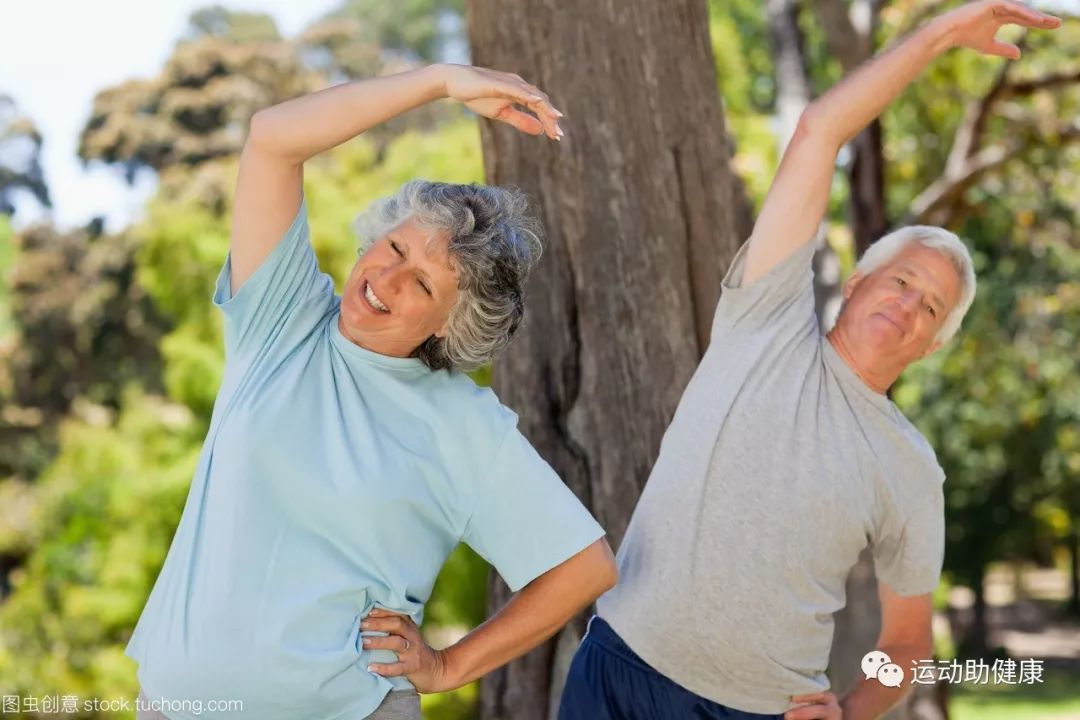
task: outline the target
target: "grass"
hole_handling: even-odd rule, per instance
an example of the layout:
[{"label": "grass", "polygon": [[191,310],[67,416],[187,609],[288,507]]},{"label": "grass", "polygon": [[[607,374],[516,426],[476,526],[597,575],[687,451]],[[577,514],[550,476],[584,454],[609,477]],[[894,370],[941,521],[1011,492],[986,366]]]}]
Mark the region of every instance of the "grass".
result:
[{"label": "grass", "polygon": [[1047,669],[1044,673],[1044,682],[1040,684],[1010,685],[958,685],[952,688],[950,707],[950,720],[1065,720],[1069,718],[1080,719],[1080,683],[1075,674],[1063,669]]}]

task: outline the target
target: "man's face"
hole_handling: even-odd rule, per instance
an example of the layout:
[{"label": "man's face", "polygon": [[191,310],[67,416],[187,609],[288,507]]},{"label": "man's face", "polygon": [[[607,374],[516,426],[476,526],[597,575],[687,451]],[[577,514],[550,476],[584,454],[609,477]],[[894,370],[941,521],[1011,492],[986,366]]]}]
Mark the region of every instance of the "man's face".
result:
[{"label": "man's face", "polygon": [[905,366],[935,351],[941,345],[933,340],[948,315],[959,300],[961,281],[957,271],[949,259],[941,252],[914,241],[888,263],[864,277],[856,272],[844,286],[845,305],[836,325],[841,328],[849,345],[869,352],[871,358],[885,366]]}]

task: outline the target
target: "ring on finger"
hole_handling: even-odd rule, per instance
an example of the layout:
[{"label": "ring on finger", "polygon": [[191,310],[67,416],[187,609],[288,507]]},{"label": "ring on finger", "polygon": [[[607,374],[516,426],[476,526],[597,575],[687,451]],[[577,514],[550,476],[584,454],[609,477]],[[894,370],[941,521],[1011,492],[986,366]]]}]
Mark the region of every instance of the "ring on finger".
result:
[{"label": "ring on finger", "polygon": [[411,641],[407,639],[405,639],[405,645],[404,650],[407,651],[411,648]]}]

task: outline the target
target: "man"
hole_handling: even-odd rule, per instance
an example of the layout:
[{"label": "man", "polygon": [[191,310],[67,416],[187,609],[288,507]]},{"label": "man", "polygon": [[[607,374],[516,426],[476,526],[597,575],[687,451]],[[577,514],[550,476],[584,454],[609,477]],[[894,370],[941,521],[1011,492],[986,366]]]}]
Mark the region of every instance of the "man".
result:
[{"label": "man", "polygon": [[884,394],[907,366],[937,349],[955,333],[974,296],[975,279],[968,253],[956,236],[939,228],[906,227],[882,239],[868,252],[843,288],[844,305],[834,328],[823,338],[814,315],[810,242],[824,214],[838,149],[876,117],[935,57],[956,46],[1016,59],[1019,49],[994,39],[1003,24],[1050,29],[1060,21],[1016,3],[999,0],[974,3],[942,15],[853,73],[807,108],[789,145],[750,238],[732,263],[714,321],[711,345],[685,392],[618,553],[622,582],[600,599],[596,616],[572,664],[560,711],[561,720],[675,718],[873,719],[897,702],[906,690],[865,679],[841,700],[827,690],[826,668],[833,634],[833,613],[845,606],[845,580],[863,547],[872,547],[881,595],[882,628],[877,647],[909,674],[913,660],[931,657],[931,592],[938,583],[943,555],[943,475],[930,446]]}]

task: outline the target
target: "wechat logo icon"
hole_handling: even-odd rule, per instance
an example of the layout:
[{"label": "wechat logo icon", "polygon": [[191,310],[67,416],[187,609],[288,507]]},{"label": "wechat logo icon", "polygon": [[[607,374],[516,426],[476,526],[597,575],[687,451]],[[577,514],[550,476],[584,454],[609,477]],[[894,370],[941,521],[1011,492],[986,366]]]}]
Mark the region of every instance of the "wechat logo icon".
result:
[{"label": "wechat logo icon", "polygon": [[866,679],[876,679],[883,685],[890,687],[898,687],[902,684],[904,677],[904,670],[892,662],[890,657],[885,653],[879,650],[875,650],[866,654],[861,661],[861,667]]}]

